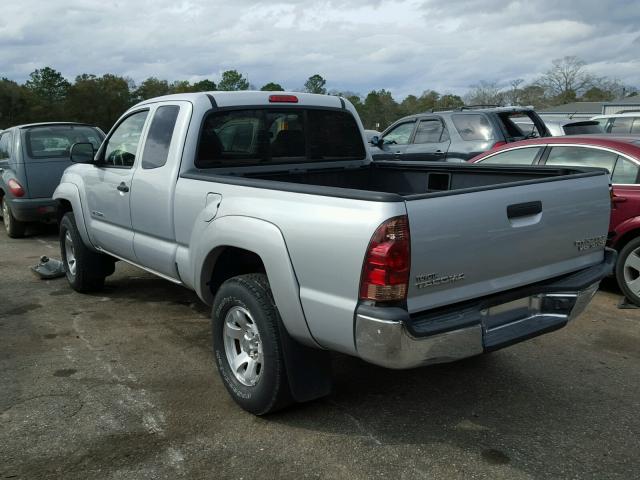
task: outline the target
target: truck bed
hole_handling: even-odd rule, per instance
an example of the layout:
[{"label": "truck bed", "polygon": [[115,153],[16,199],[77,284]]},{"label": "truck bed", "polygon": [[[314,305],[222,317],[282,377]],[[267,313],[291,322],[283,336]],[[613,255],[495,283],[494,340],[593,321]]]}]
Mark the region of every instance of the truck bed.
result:
[{"label": "truck bed", "polygon": [[460,164],[375,162],[367,165],[305,169],[303,165],[287,166],[280,170],[273,166],[266,170],[248,167],[243,174],[239,168],[232,173],[227,173],[223,170],[194,170],[183,173],[183,177],[204,180],[218,181],[262,188],[294,191],[304,193],[382,201],[399,201],[416,199],[428,196],[436,196],[544,182],[562,180],[569,176],[580,177],[584,176],[601,175],[602,171],[593,169],[517,166],[509,167]]}]

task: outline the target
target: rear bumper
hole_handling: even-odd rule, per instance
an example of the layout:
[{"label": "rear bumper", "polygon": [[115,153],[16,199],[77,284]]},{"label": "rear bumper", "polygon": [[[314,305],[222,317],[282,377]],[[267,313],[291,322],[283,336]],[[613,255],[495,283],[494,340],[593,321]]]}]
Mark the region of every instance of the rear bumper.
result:
[{"label": "rear bumper", "polygon": [[45,221],[54,219],[56,215],[57,205],[57,201],[50,199],[43,198],[35,199],[11,198],[8,199],[9,205],[14,216],[18,221],[25,222]]},{"label": "rear bumper", "polygon": [[600,280],[610,274],[615,264],[616,252],[607,248],[603,263],[569,275],[495,295],[431,312],[411,316],[403,309],[361,305],[356,312],[355,336],[358,354],[363,360],[389,368],[404,369],[452,361],[494,350],[561,328],[584,311],[597,290]]}]

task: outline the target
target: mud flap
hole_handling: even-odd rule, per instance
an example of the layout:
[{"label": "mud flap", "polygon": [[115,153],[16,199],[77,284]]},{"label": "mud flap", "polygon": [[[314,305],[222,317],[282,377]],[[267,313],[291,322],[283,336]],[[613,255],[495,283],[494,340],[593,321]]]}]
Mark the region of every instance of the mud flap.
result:
[{"label": "mud flap", "polygon": [[292,396],[298,402],[305,402],[326,396],[331,392],[332,384],[331,363],[329,351],[308,347],[296,341],[289,335],[281,321],[279,323],[280,335],[286,367],[287,375]]}]

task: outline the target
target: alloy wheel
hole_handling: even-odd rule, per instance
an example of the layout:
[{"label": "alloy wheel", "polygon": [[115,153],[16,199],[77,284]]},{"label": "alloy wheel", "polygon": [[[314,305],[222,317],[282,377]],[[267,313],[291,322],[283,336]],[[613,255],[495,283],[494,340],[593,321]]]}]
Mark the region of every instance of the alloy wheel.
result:
[{"label": "alloy wheel", "polygon": [[223,334],[225,351],[228,363],[236,379],[245,386],[254,386],[259,382],[263,367],[264,359],[262,343],[256,323],[248,310],[244,307],[234,306],[228,311],[224,320]]}]

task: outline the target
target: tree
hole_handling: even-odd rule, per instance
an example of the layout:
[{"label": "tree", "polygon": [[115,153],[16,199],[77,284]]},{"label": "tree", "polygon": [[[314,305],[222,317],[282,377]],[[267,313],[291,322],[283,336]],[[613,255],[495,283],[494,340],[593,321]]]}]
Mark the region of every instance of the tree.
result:
[{"label": "tree", "polygon": [[504,102],[504,94],[496,82],[489,82],[482,80],[479,83],[472,85],[470,90],[465,99],[468,105],[502,105]]},{"label": "tree", "polygon": [[179,80],[172,82],[169,86],[169,93],[188,93],[194,91],[192,86],[189,81],[185,80]]},{"label": "tree", "polygon": [[518,105],[520,101],[520,95],[521,89],[519,88],[522,83],[524,83],[524,80],[520,78],[511,81],[510,83],[511,89],[504,93],[504,97],[507,102],[511,105]]},{"label": "tree", "polygon": [[377,91],[371,91],[366,97],[360,114],[365,127],[371,129],[382,130],[403,115],[401,110],[389,91],[384,89]]},{"label": "tree", "polygon": [[32,118],[38,121],[55,120],[63,116],[63,103],[66,97],[70,84],[59,72],[50,67],[45,67],[36,70],[30,74],[29,80],[25,83],[25,87],[31,92],[33,101],[32,108]]},{"label": "tree", "polygon": [[[107,73],[100,78],[93,75],[83,74],[76,77],[75,82],[69,89],[65,105],[66,114],[70,120],[88,123],[98,126],[107,132],[120,115],[132,105],[133,101],[129,87],[129,79]],[[91,108],[86,107],[91,104]]]},{"label": "tree", "polygon": [[318,94],[327,94],[327,89],[325,88],[326,80],[322,76],[318,74],[314,74],[306,81],[304,85],[304,89],[306,92]]},{"label": "tree", "polygon": [[260,90],[263,91],[284,91],[284,89],[280,84],[272,82],[269,82],[261,87]]},{"label": "tree", "polygon": [[552,61],[552,66],[536,83],[544,88],[547,96],[552,98],[554,103],[560,104],[575,101],[576,97],[582,94],[594,84],[594,77],[584,70],[586,63],[582,60],[575,56],[567,56]]},{"label": "tree", "polygon": [[548,106],[548,101],[546,97],[544,88],[539,85],[527,85],[519,90],[518,96],[520,105],[528,106],[531,105],[536,108],[540,108]]},{"label": "tree", "polygon": [[29,93],[25,87],[20,85],[16,82],[3,77],[0,81],[0,129],[6,128],[29,120]]},{"label": "tree", "polygon": [[611,91],[607,90],[594,86],[584,92],[581,98],[582,101],[598,102],[611,101],[615,99],[615,94]]},{"label": "tree", "polygon": [[215,82],[212,81],[207,79],[202,80],[194,83],[192,87],[194,92],[213,91],[217,89]]},{"label": "tree", "polygon": [[249,90],[249,81],[245,78],[238,71],[234,70],[229,70],[222,73],[221,80],[218,85],[218,89],[222,91],[230,91]]},{"label": "tree", "polygon": [[139,87],[135,90],[134,95],[139,101],[160,96],[166,95],[170,93],[170,88],[167,80],[161,80],[155,77],[149,77],[141,83]]}]

